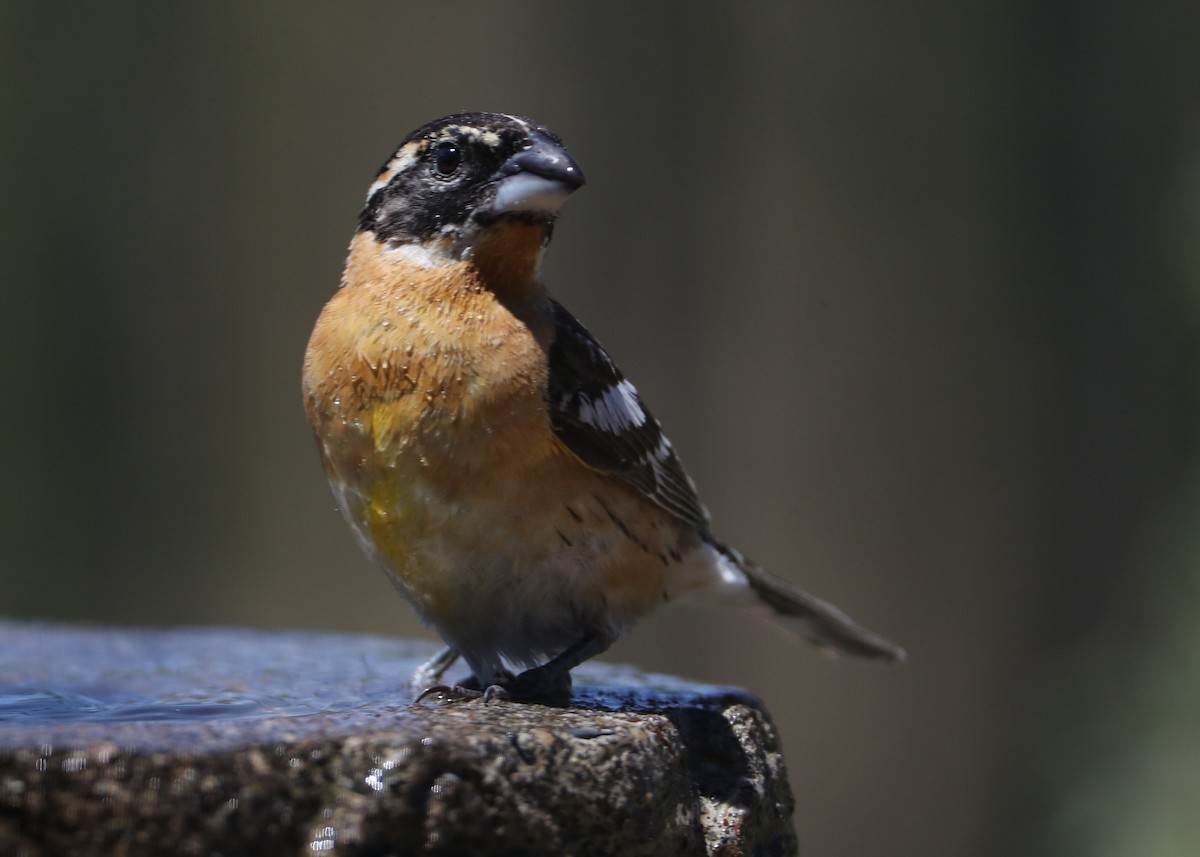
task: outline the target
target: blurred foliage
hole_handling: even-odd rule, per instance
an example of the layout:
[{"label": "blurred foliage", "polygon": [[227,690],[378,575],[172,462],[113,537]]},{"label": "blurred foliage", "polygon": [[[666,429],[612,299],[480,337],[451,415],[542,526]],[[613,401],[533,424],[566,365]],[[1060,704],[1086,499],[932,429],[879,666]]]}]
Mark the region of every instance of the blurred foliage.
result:
[{"label": "blurred foliage", "polygon": [[[1145,570],[1139,595],[1145,603],[1145,620],[1136,634],[1098,635],[1080,642],[1067,657],[1043,670],[1050,716],[1039,723],[1034,765],[1039,771],[1048,814],[1037,852],[1049,855],[1192,855],[1200,836],[1200,655],[1200,455],[1194,447],[1174,499],[1159,517],[1137,565]],[[1182,175],[1163,226],[1170,243],[1166,259],[1176,265],[1179,307],[1189,309],[1177,319],[1190,344],[1192,400],[1200,372],[1195,346],[1200,307],[1200,149]]]}]

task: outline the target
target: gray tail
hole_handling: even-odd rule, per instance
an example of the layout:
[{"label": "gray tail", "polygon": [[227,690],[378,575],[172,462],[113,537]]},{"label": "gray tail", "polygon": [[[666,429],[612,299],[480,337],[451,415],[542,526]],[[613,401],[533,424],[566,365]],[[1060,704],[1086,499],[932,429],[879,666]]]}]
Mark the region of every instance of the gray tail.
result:
[{"label": "gray tail", "polygon": [[758,601],[770,609],[768,615],[772,621],[789,631],[798,635],[827,653],[895,662],[903,661],[906,656],[904,649],[865,628],[834,606],[805,592],[743,557],[732,549],[714,542],[713,546],[736,564],[747,580]]}]

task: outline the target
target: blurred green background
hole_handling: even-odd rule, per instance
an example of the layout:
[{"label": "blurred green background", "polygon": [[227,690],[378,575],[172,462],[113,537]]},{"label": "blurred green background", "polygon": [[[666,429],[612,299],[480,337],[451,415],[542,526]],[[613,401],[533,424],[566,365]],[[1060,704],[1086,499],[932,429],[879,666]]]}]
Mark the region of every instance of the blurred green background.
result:
[{"label": "blurred green background", "polygon": [[590,180],[566,208],[544,271],[553,290],[606,344],[666,425],[728,541],[908,647],[911,661],[900,669],[827,661],[742,618],[679,608],[653,616],[607,658],[755,690],[776,714],[791,767],[803,853],[824,855],[1193,854],[1200,837],[1200,493],[1195,446],[1200,285],[1200,7],[1193,3],[538,3],[7,3],[0,4],[0,466],[0,611],[11,616],[123,624],[219,623],[425,634],[358,550],[333,506],[300,405],[299,365],[311,324],[337,283],[345,247],[373,172],[408,130],[450,111],[477,109],[529,114],[563,136]]}]

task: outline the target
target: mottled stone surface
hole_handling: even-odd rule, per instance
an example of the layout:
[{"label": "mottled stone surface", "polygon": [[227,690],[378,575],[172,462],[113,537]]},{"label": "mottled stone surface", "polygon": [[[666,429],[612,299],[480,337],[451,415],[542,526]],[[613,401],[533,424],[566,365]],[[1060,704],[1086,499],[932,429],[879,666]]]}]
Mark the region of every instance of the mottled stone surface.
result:
[{"label": "mottled stone surface", "polygon": [[791,798],[775,732],[761,704],[747,693],[593,664],[577,670],[573,704],[566,710],[499,701],[414,703],[403,682],[416,664],[433,652],[428,644],[361,636],[214,629],[139,631],[0,623],[0,856],[45,857],[52,855],[460,855],[779,855],[795,853]]}]

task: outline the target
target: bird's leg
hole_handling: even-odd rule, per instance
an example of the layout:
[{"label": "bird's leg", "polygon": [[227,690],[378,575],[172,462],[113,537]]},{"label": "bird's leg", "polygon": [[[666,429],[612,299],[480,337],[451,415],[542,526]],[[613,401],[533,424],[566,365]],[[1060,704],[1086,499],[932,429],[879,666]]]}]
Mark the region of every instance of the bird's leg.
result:
[{"label": "bird's leg", "polygon": [[503,699],[541,701],[566,705],[570,698],[571,684],[570,670],[587,660],[607,650],[615,639],[610,633],[590,632],[547,663],[523,672],[511,680],[487,688],[484,692],[485,701],[498,698]]},{"label": "bird's leg", "polygon": [[[441,681],[444,674],[460,657],[460,653],[452,646],[448,646],[419,666],[410,679],[410,687],[417,692],[416,702],[420,703],[428,697],[437,696],[449,701],[464,701],[483,697],[487,688],[481,680],[473,674],[460,683],[446,684]],[[513,675],[501,669],[493,678],[493,682],[504,684],[513,681]]]},{"label": "bird's leg", "polygon": [[419,692],[426,691],[441,681],[443,674],[459,659],[459,652],[453,647],[447,646],[419,666],[414,672],[410,680],[410,687],[414,690]]}]

